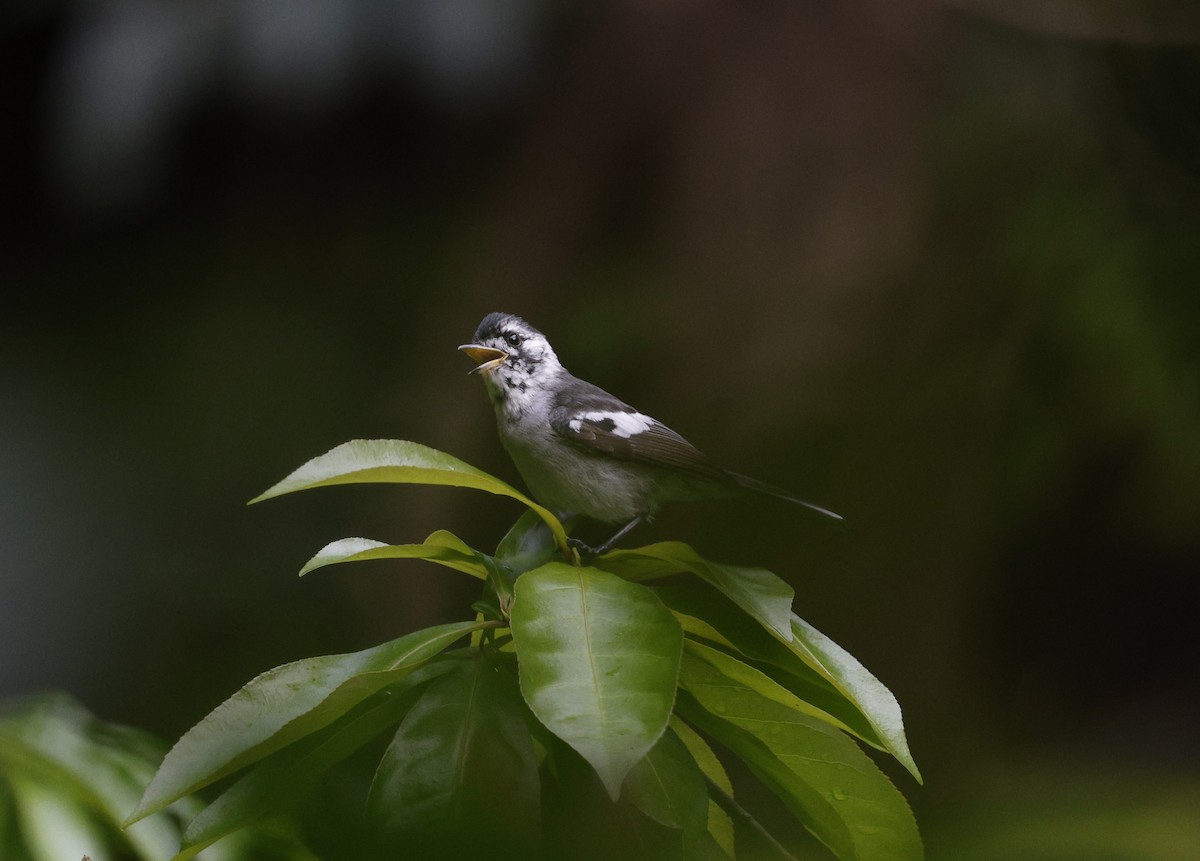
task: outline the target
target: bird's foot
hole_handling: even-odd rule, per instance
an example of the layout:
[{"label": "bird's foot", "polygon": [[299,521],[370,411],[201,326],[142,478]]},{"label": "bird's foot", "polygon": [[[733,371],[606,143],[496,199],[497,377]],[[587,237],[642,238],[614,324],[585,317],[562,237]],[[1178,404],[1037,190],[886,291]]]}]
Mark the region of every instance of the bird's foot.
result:
[{"label": "bird's foot", "polygon": [[568,537],[568,544],[579,556],[581,560],[589,560],[594,558],[604,552],[608,548],[604,547],[596,548],[574,537]]}]

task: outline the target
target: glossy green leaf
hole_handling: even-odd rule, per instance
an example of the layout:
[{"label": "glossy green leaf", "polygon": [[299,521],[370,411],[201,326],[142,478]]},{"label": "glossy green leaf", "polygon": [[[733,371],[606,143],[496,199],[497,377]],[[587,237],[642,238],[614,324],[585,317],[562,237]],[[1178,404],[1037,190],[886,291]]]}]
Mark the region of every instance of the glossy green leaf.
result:
[{"label": "glossy green leaf", "polygon": [[655,579],[677,573],[691,572],[710,584],[783,640],[789,641],[793,635],[790,622],[794,589],[772,572],[759,568],[720,564],[704,559],[689,546],[680,542],[664,542],[635,549],[613,551],[593,562],[596,566],[626,578],[640,580]]},{"label": "glossy green leaf", "polygon": [[352,440],[336,447],[325,454],[312,459],[250,502],[253,503],[297,491],[324,486],[358,483],[407,483],[445,485],[472,488],[512,498],[526,505],[545,521],[560,548],[567,548],[566,534],[560,521],[549,511],[506,483],[450,455],[414,442],[399,440]]},{"label": "glossy green leaf", "polygon": [[[758,664],[759,669],[800,698],[831,716],[868,744],[893,755],[920,781],[920,775],[906,742],[899,706],[892,694],[853,657],[791,613],[789,619],[795,633],[790,643],[775,637],[716,590],[697,584],[680,583],[655,587],[656,593],[673,612],[699,619],[717,632],[722,642],[732,644],[738,651]],[[689,636],[705,636],[702,626],[693,625]]]},{"label": "glossy green leaf", "polygon": [[853,733],[852,729],[835,717],[804,700],[760,670],[720,650],[692,640],[685,640],[685,651],[713,666],[717,671],[772,701],[791,709],[825,721],[839,729]]},{"label": "glossy green leaf", "polygon": [[303,659],[275,668],[253,679],[184,735],[168,753],[127,823],[133,822],[202,787],[332,723],[379,690],[397,683],[464,635],[487,624],[479,622],[460,622],[429,628],[357,653]]},{"label": "glossy green leaf", "polygon": [[675,693],[683,634],[677,621],[650,590],[594,568],[579,568],[552,562],[517,579],[511,617],[512,631],[519,659],[521,691],[539,721],[583,756],[596,770],[610,795],[616,800],[626,774],[654,746],[667,725]]},{"label": "glossy green leaf", "polygon": [[771,788],[810,830],[843,861],[920,861],[924,854],[915,822],[904,798],[849,737],[825,723],[776,703],[721,673],[711,665],[685,652],[681,670],[679,713],[741,758],[762,782]]},{"label": "glossy green leaf", "polygon": [[891,691],[874,677],[856,658],[825,635],[793,613],[791,621],[794,636],[788,647],[833,683],[842,694],[855,703],[877,734],[885,749],[890,752],[921,782],[921,776],[909,749],[904,729],[901,708]]},{"label": "glossy green leaf", "polygon": [[[414,699],[407,692],[384,690],[333,724],[275,753],[256,764],[242,777],[191,821],[183,834],[181,848],[173,861],[186,861],[222,837],[246,826],[265,813],[278,807],[290,797],[311,786],[323,772],[399,721]],[[446,673],[455,662],[444,661],[440,671]]]},{"label": "glossy green leaf", "polygon": [[486,567],[471,553],[464,553],[456,548],[438,544],[425,543],[420,544],[391,545],[363,538],[347,538],[330,543],[316,554],[300,571],[301,576],[324,566],[346,562],[368,561],[382,559],[423,559],[470,575],[480,579],[486,579],[487,573]]},{"label": "glossy green leaf", "polygon": [[539,833],[540,791],[537,763],[516,678],[486,658],[478,656],[457,666],[427,687],[403,721],[377,770],[368,802],[368,816],[390,846],[438,845],[447,857],[469,857],[488,843],[505,847],[506,858],[525,846],[527,856]]}]

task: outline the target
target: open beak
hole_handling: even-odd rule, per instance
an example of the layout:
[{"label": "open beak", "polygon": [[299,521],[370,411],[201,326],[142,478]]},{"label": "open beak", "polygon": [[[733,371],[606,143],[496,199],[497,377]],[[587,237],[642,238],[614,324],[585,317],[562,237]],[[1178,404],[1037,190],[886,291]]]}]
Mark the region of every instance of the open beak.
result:
[{"label": "open beak", "polygon": [[476,344],[466,344],[457,348],[466,354],[477,363],[477,367],[471,370],[471,374],[487,372],[493,370],[509,358],[509,354],[502,350]]}]

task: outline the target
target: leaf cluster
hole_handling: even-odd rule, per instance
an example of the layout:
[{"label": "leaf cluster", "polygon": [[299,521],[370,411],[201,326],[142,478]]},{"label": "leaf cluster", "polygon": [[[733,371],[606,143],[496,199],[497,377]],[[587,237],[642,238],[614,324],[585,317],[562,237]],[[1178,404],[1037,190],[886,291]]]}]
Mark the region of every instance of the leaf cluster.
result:
[{"label": "leaf cluster", "polygon": [[359,482],[416,482],[470,487],[517,499],[529,507],[492,555],[479,552],[448,532],[436,532],[420,544],[392,545],[361,538],[339,540],[322,549],[300,573],[344,562],[414,557],[479,578],[485,585],[473,619],[432,627],[360,652],[300,660],[259,675],[185,734],[165,758],[128,822],[137,821],[224,778],[225,790],[186,825],[177,861],[187,858],[275,808],[374,739],[390,732],[366,800],[366,817],[375,857],[420,850],[420,857],[560,857],[735,858],[743,834],[788,855],[743,806],[721,759],[735,758],[839,859],[920,859],[922,846],[906,801],[858,743],[892,755],[918,779],[895,698],[856,659],[792,612],[793,589],[769,570],[713,563],[680,542],[610,552],[583,565],[555,516],[500,480],[443,453],[406,441],[348,442],[303,466],[257,499],[325,485]]},{"label": "leaf cluster", "polygon": [[[0,711],[0,857],[8,861],[59,861],[84,857],[138,861],[161,861],[177,853],[182,833],[181,823],[202,813],[203,804],[195,797],[182,797],[155,814],[122,831],[121,822],[141,794],[165,748],[160,741],[140,731],[99,721],[71,698],[56,693],[7,703]],[[266,828],[260,822],[255,828],[242,830],[202,856],[202,861],[312,861],[312,857],[282,829]]]}]

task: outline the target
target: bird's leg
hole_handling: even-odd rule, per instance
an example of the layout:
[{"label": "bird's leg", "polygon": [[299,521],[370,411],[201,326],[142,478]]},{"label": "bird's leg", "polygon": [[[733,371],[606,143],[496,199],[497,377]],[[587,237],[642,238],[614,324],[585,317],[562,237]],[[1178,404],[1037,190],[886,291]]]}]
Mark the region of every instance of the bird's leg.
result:
[{"label": "bird's leg", "polygon": [[568,538],[569,544],[577,550],[582,556],[593,557],[601,555],[609,550],[622,538],[638,525],[648,519],[647,514],[639,514],[621,527],[618,531],[598,547],[593,547],[576,538]]}]

